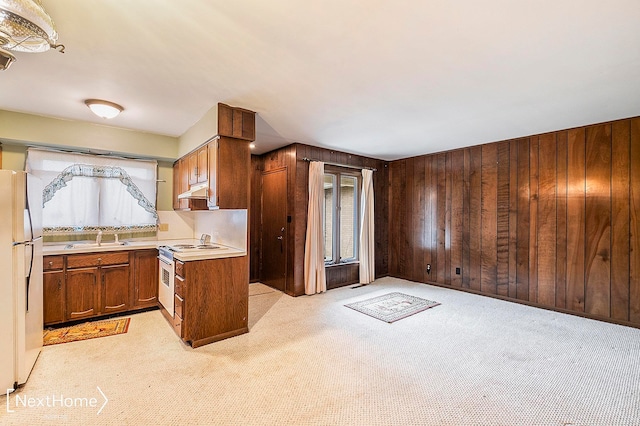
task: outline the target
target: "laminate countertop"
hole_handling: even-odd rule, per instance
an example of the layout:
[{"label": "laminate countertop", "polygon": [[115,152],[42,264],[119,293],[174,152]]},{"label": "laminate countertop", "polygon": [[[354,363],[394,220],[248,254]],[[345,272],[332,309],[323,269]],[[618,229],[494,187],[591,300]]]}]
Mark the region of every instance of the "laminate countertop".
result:
[{"label": "laminate countertop", "polygon": [[[71,248],[66,248],[72,243],[63,243],[47,244],[43,245],[43,256],[85,253],[91,253],[132,250],[156,249],[160,246],[170,246],[178,244],[191,244],[196,245],[200,244],[200,240],[196,239],[172,239],[170,240],[127,241],[125,245],[109,245],[108,240],[105,245],[97,247],[93,245],[82,246]],[[239,249],[227,246],[217,243],[210,243],[221,248],[215,249],[207,249],[195,252],[174,252],[174,258],[183,261],[205,260],[209,259],[233,257],[238,257],[247,255],[246,250]]]}]

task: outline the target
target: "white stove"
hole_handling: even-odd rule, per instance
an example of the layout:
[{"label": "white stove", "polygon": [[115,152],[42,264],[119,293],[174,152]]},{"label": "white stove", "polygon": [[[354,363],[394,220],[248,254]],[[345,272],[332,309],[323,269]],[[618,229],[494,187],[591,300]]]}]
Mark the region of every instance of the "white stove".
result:
[{"label": "white stove", "polygon": [[209,243],[194,244],[179,243],[171,245],[158,246],[159,272],[159,301],[167,311],[173,318],[174,312],[175,265],[176,260],[181,262],[186,261],[204,259],[219,255],[220,251],[229,249],[226,247]]},{"label": "white stove", "polygon": [[169,246],[164,246],[173,252],[189,252],[205,250],[210,250],[221,249],[222,247],[217,245],[209,244],[177,244]]}]

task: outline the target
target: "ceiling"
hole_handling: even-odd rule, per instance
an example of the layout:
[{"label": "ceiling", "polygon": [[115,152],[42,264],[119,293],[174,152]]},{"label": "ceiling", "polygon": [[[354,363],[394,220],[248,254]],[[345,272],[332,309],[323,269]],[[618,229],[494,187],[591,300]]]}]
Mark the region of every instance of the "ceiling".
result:
[{"label": "ceiling", "polygon": [[299,142],[389,160],[640,115],[640,8],[637,0],[542,0],[430,1],[334,0],[312,1],[286,0],[132,0],[43,0],[43,5],[55,22],[65,54],[52,51],[38,54],[16,53],[17,61],[0,75],[0,109],[105,124],[104,120],[93,116],[82,101],[88,98],[104,99],[124,105],[125,111],[108,125],[179,137],[218,101],[257,111],[257,154],[294,142]]}]

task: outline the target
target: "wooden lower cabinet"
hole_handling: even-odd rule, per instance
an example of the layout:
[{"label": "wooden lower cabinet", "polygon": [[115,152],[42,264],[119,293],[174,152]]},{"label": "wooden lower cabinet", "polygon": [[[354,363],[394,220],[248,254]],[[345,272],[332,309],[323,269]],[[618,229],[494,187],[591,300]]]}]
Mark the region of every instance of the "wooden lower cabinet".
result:
[{"label": "wooden lower cabinet", "polygon": [[172,324],[177,335],[185,340],[186,336],[186,331],[183,327],[183,323],[185,303],[184,300],[186,293],[186,285],[184,277],[183,279],[184,271],[184,263],[180,261],[175,261],[175,267],[176,275],[174,281],[174,316]]},{"label": "wooden lower cabinet", "polygon": [[146,249],[112,252],[75,254],[44,257],[43,288],[44,326],[70,321],[157,306],[158,277],[157,256],[157,249]]},{"label": "wooden lower cabinet", "polygon": [[170,319],[176,333],[193,348],[248,332],[248,256],[182,262],[176,260],[175,295],[175,310],[174,317]]},{"label": "wooden lower cabinet", "polygon": [[101,267],[100,275],[102,284],[101,289],[101,314],[106,314],[120,312],[129,310],[131,298],[130,287],[130,281],[129,277],[130,269],[129,265],[122,265],[118,266],[111,266]]},{"label": "wooden lower cabinet", "polygon": [[64,277],[64,272],[61,270],[58,271],[46,272],[43,273],[43,288],[44,298],[43,315],[45,324],[52,324],[64,322],[65,318]]},{"label": "wooden lower cabinet", "polygon": [[140,250],[135,252],[134,257],[134,299],[133,306],[137,308],[142,307],[156,306],[158,302],[158,287],[159,283],[158,276],[158,253],[155,248],[150,250]]},{"label": "wooden lower cabinet", "polygon": [[69,270],[66,271],[66,320],[72,320],[86,318],[98,315],[100,311],[98,305],[99,290],[98,287],[99,279],[97,267],[84,268]]}]

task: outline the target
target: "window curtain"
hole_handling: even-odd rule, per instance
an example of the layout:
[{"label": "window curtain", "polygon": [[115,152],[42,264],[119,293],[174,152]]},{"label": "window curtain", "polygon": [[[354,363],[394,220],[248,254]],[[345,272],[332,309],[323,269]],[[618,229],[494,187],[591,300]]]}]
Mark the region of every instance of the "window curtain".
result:
[{"label": "window curtain", "polygon": [[101,230],[115,232],[140,233],[155,231],[157,222],[157,213],[155,209],[157,169],[157,161],[136,160],[29,148],[25,170],[42,179],[43,189],[43,234],[48,235],[77,235]]},{"label": "window curtain", "polygon": [[368,284],[375,280],[375,250],[374,227],[374,202],[373,179],[373,170],[362,169],[363,185],[361,196],[361,217],[359,243],[359,280],[360,284]]},{"label": "window curtain", "polygon": [[305,250],[304,268],[305,290],[305,294],[309,295],[319,293],[326,291],[326,282],[324,258],[325,254],[324,248],[323,221],[324,185],[324,162],[311,162],[309,169],[309,196]]}]

